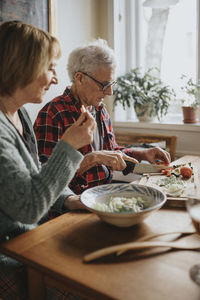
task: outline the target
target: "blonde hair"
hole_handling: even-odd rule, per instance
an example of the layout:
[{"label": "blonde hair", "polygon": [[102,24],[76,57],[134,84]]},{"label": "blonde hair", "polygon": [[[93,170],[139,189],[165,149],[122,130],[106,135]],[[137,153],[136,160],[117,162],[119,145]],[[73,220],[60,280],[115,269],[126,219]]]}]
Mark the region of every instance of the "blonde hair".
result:
[{"label": "blonde hair", "polygon": [[15,92],[17,88],[23,88],[40,76],[51,60],[53,58],[59,58],[61,55],[61,50],[60,45],[57,39],[46,32],[31,25],[26,24],[19,21],[10,21],[0,24],[0,63],[1,67],[0,78],[0,96],[11,95]]},{"label": "blonde hair", "polygon": [[96,72],[98,68],[103,66],[107,67],[111,69],[115,69],[117,64],[115,55],[113,49],[108,46],[107,41],[104,40],[99,38],[100,39],[95,40],[91,42],[85,46],[74,49],[70,54],[68,60],[67,68],[69,76],[71,81],[73,81],[74,76],[78,71],[92,74]]}]

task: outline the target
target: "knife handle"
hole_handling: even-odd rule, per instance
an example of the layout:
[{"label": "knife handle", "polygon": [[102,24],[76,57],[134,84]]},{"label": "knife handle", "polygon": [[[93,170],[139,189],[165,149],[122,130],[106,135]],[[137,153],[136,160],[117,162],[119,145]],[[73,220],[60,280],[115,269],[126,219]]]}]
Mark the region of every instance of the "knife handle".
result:
[{"label": "knife handle", "polygon": [[122,171],[123,175],[128,175],[128,174],[133,172],[135,165],[136,164],[130,161],[125,160],[126,166],[126,168]]}]

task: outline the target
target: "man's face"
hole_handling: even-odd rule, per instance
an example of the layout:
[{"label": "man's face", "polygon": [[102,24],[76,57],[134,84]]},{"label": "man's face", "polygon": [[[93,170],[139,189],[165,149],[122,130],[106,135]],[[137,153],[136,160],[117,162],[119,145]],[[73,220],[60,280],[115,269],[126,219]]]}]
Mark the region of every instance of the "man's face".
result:
[{"label": "man's face", "polygon": [[80,72],[81,80],[81,84],[78,85],[79,95],[81,102],[87,106],[99,106],[99,104],[103,101],[105,96],[108,95],[112,95],[112,84],[114,81],[115,73],[114,75],[114,70],[111,69],[106,67],[100,67],[96,72],[92,74]]}]

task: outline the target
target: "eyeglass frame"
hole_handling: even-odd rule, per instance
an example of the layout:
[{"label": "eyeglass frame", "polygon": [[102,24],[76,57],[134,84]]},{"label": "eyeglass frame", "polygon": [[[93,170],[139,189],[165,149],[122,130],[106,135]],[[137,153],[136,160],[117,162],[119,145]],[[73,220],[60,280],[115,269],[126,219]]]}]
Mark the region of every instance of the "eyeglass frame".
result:
[{"label": "eyeglass frame", "polygon": [[104,84],[93,77],[85,72],[80,71],[80,72],[88,77],[101,86],[103,92],[109,87],[111,87],[117,83],[117,81],[110,82],[106,84]]}]

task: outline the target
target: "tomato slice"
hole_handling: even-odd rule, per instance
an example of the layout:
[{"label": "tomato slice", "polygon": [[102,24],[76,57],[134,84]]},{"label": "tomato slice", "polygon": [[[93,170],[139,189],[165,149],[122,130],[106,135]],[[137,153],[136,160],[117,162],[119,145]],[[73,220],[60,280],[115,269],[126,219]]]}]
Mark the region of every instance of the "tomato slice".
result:
[{"label": "tomato slice", "polygon": [[180,172],[181,174],[184,178],[189,179],[191,177],[193,173],[192,168],[186,166],[182,166],[180,169]]}]

